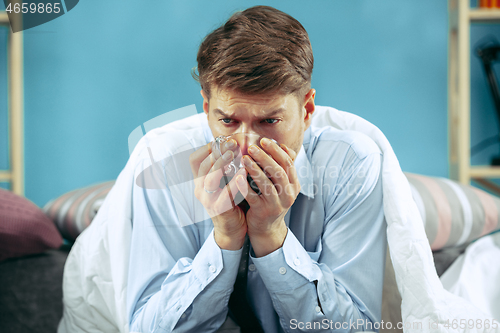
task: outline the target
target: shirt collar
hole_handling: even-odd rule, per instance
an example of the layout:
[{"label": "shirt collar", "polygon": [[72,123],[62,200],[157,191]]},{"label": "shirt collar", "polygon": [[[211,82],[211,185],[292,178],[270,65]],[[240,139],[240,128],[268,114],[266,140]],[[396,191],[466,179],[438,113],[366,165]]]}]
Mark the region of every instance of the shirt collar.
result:
[{"label": "shirt collar", "polygon": [[312,165],[311,164],[305,150],[304,145],[309,146],[310,128],[304,133],[304,143],[301,147],[294,162],[295,167],[300,185],[301,186],[300,193],[311,198],[314,198],[314,185]]}]

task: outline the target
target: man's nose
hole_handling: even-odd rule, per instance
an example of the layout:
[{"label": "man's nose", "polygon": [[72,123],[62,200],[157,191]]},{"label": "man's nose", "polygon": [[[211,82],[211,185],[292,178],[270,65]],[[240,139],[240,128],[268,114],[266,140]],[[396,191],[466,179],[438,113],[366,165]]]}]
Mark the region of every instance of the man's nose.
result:
[{"label": "man's nose", "polygon": [[238,133],[240,133],[246,135],[258,135],[258,133],[254,130],[250,124],[242,123],[239,129],[238,128]]},{"label": "man's nose", "polygon": [[247,155],[248,153],[248,149],[250,145],[260,145],[259,142],[260,137],[261,137],[257,132],[253,131],[244,132],[242,131],[238,131],[240,132],[234,134],[233,137],[237,142],[240,148],[241,154],[243,155]]}]

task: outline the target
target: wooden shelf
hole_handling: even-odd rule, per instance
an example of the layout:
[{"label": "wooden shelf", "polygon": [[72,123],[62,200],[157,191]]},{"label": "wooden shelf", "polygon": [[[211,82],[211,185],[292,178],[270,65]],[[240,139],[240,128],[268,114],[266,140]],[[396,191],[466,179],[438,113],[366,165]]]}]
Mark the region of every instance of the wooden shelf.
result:
[{"label": "wooden shelf", "polygon": [[450,178],[465,184],[470,184],[471,179],[485,183],[487,179],[500,178],[500,167],[485,166],[470,166],[470,148],[471,144],[470,137],[470,86],[471,82],[470,73],[470,26],[475,23],[500,23],[500,8],[484,9],[470,8],[470,0],[448,0],[449,7],[448,36],[448,123]]},{"label": "wooden shelf", "polygon": [[6,12],[2,11],[0,11],[0,25],[9,25],[9,21],[8,14]]},{"label": "wooden shelf", "polygon": [[500,23],[500,9],[471,9],[469,12],[469,18],[471,22],[476,23]]},{"label": "wooden shelf", "polygon": [[[0,103],[7,103],[8,108],[9,158],[10,170],[0,170],[0,181],[5,181],[10,182],[10,187],[13,192],[22,196],[24,195],[24,137],[23,132],[24,125],[23,112],[24,108],[23,73],[23,31],[13,33],[12,29],[8,29],[7,48],[7,82],[8,99]],[[4,11],[0,11],[0,25],[9,26],[10,24],[8,14]],[[22,24],[22,14],[15,15],[17,24]],[[0,50],[1,53],[5,50]]]},{"label": "wooden shelf", "polygon": [[12,181],[12,176],[11,172],[3,170],[0,170],[0,182],[8,182]]},{"label": "wooden shelf", "polygon": [[469,173],[471,178],[500,178],[500,166],[471,166]]}]

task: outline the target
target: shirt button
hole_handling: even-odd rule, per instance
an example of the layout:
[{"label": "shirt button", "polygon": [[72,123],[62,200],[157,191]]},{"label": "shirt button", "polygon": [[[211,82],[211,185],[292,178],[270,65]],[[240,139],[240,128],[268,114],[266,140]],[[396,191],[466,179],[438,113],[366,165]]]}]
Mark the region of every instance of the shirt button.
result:
[{"label": "shirt button", "polygon": [[298,258],[294,260],[294,264],[295,266],[299,266],[300,265],[300,261]]},{"label": "shirt button", "polygon": [[209,269],[211,273],[215,273],[216,271],[216,267],[212,265],[210,265]]},{"label": "shirt button", "polygon": [[286,268],[285,267],[281,267],[280,269],[279,267],[279,273],[283,275],[286,273]]},{"label": "shirt button", "polygon": [[321,310],[320,306],[316,306],[315,309],[316,312],[319,313],[321,312]]},{"label": "shirt button", "polygon": [[250,272],[251,270],[252,272],[256,270],[256,266],[254,264],[250,264],[248,268]]},{"label": "shirt button", "polygon": [[181,315],[181,318],[183,318],[183,320],[186,316],[186,314],[184,313]]},{"label": "shirt button", "polygon": [[179,311],[181,309],[181,305],[179,305],[176,307],[176,311]]}]

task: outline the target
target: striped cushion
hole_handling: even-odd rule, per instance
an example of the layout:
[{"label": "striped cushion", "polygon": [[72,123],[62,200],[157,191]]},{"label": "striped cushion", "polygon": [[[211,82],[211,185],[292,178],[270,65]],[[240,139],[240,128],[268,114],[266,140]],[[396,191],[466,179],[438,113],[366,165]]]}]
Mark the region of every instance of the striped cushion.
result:
[{"label": "striped cushion", "polygon": [[447,247],[460,245],[468,243],[480,237],[500,229],[499,217],[500,213],[500,199],[477,188],[463,185],[445,178],[431,177],[409,173],[405,173],[410,185],[413,197],[421,214],[425,226],[425,230],[432,250],[436,250]]},{"label": "striped cushion", "polygon": [[91,222],[111,188],[116,181],[108,181],[69,192],[47,203],[43,209],[46,215],[53,220],[61,233],[65,239],[72,241],[87,227],[89,226]]},{"label": "striped cushion", "polygon": [[[437,250],[447,247],[456,246],[468,243],[482,236],[500,229],[500,199],[472,186],[466,186],[445,178],[430,177],[411,173],[405,173],[410,185],[413,197],[421,214],[432,250]],[[90,224],[115,181],[109,181],[66,193],[60,197],[49,202],[43,209],[48,216],[55,222],[64,238],[74,241],[79,234]]]}]

